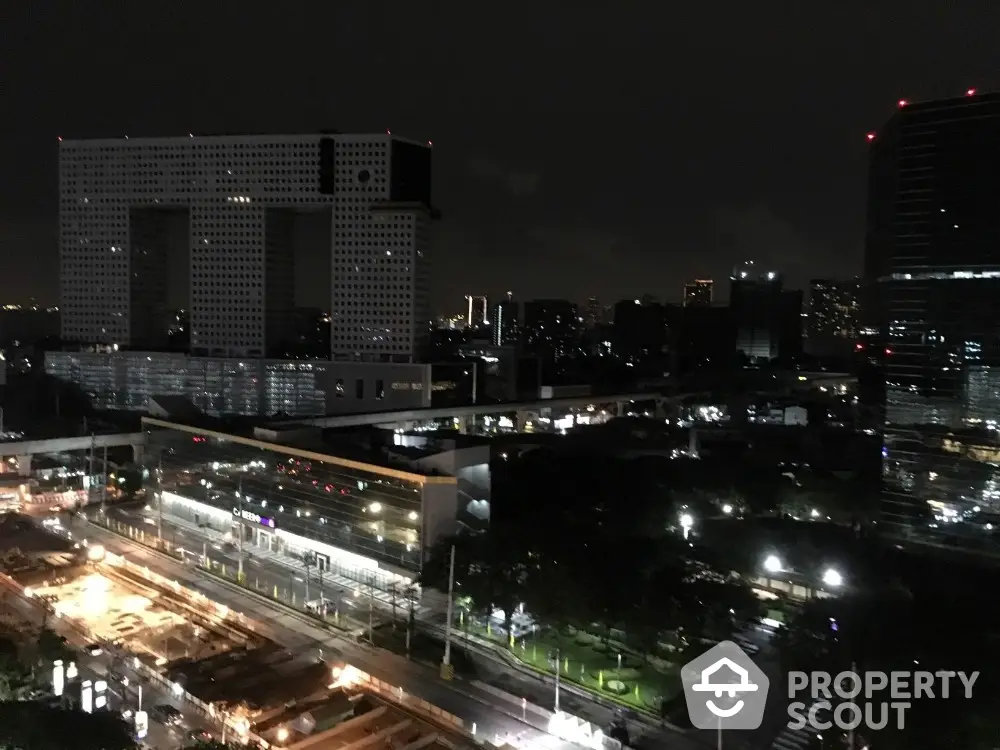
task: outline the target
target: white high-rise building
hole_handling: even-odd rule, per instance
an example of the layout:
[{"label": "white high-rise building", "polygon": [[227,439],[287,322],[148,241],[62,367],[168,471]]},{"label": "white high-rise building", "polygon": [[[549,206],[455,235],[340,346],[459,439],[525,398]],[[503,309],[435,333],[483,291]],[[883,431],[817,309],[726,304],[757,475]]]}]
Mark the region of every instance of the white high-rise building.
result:
[{"label": "white high-rise building", "polygon": [[[429,308],[426,257],[431,234],[431,148],[389,135],[315,134],[61,140],[60,149],[61,318],[63,339],[89,344],[156,349],[166,331],[168,253],[185,252],[189,255],[191,353],[219,357],[264,357],[289,334],[294,297],[294,256],[298,217],[305,213],[326,212],[330,260],[315,272],[331,274],[331,353],[334,359],[410,362],[417,354],[428,330]],[[181,241],[170,233],[181,225]]]}]

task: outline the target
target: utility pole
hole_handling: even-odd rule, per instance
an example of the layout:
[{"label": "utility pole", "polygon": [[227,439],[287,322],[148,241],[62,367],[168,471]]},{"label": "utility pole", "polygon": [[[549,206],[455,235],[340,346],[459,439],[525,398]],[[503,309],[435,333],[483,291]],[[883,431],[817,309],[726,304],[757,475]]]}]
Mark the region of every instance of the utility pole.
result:
[{"label": "utility pole", "polygon": [[108,446],[103,446],[103,456],[102,475],[103,479],[101,485],[101,513],[103,514],[105,511],[107,495],[108,471]]},{"label": "utility pole", "polygon": [[[238,575],[237,580],[242,583],[244,576],[244,543],[245,529],[243,525],[243,506],[242,477],[238,481],[238,488],[236,494],[239,504],[240,516],[237,521],[237,527],[239,536],[238,545]],[[308,599],[308,580],[306,586],[306,596]]]},{"label": "utility pole", "polygon": [[397,587],[395,581],[391,581],[389,585],[389,591],[391,596],[392,618],[392,625],[394,631],[397,624],[397,606],[396,591]]},{"label": "utility pole", "polygon": [[415,623],[415,593],[412,584],[407,590],[407,597],[409,601],[409,610],[406,633],[406,655],[409,660],[411,649],[411,636]]},{"label": "utility pole", "polygon": [[557,646],[555,653],[555,672],[554,695],[554,712],[558,714],[560,710],[560,651]]},{"label": "utility pole", "polygon": [[450,553],[449,574],[447,609],[446,632],[445,647],[442,665],[446,668],[450,666],[453,610],[454,589],[455,579],[455,562],[456,548],[452,544]]},{"label": "utility pole", "polygon": [[93,486],[92,485],[95,476],[94,465],[94,461],[95,457],[94,453],[95,447],[95,438],[93,433],[91,433],[91,441],[88,454],[88,473],[89,477],[88,504],[92,501]]},{"label": "utility pole", "polygon": [[[853,726],[848,732],[847,739],[847,750],[855,750],[855,732]],[[851,670],[852,674],[857,674],[857,665],[856,661],[852,661]]]},{"label": "utility pole", "polygon": [[374,575],[370,573],[369,578],[369,641],[371,645],[374,645],[373,636],[373,621],[374,599]]},{"label": "utility pole", "polygon": [[156,471],[157,503],[157,525],[158,539],[162,541],[163,504],[162,489],[162,454],[159,459]]}]

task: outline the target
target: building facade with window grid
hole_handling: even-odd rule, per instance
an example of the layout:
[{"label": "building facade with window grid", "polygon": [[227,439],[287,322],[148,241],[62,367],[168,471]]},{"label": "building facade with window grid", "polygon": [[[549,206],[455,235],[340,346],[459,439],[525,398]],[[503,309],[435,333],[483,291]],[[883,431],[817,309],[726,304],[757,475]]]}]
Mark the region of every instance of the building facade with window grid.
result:
[{"label": "building facade with window grid", "polygon": [[963,97],[923,103],[900,102],[899,110],[880,131],[869,135],[871,146],[868,219],[865,259],[865,316],[879,331],[878,359],[884,364],[886,383],[881,530],[909,541],[1000,553],[1000,473],[997,446],[1000,427],[1000,210],[1000,95],[970,91]]},{"label": "building facade with window grid", "polygon": [[331,274],[331,354],[336,358],[412,362],[426,339],[430,317],[425,253],[430,243],[431,147],[389,135],[349,135],[343,134],[191,136],[186,137],[59,140],[61,325],[63,340],[135,348],[152,348],[164,335],[167,304],[167,253],[174,251],[167,237],[170,216],[184,215],[187,228],[186,249],[190,265],[190,331],[192,351],[204,356],[265,357],[294,334],[293,225],[297,213],[322,211],[329,214],[330,262],[322,272]]},{"label": "building facade with window grid", "polygon": [[96,409],[149,411],[156,396],[177,396],[189,399],[194,406],[209,415],[305,417],[328,414],[430,407],[433,387],[431,364],[285,360],[194,357],[180,353],[130,352],[46,352],[45,374],[78,385]]}]

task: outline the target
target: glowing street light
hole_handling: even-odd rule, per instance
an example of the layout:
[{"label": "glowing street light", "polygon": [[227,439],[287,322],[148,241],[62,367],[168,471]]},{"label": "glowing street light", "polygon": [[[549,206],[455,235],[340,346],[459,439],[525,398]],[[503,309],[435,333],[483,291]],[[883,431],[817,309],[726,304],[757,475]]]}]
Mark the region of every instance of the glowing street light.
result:
[{"label": "glowing street light", "polygon": [[769,573],[777,573],[782,571],[783,567],[780,558],[776,555],[773,554],[766,557],[763,564],[764,569]]},{"label": "glowing street light", "polygon": [[285,727],[280,727],[277,731],[276,736],[277,742],[283,743],[287,741],[290,735],[289,730]]},{"label": "glowing street light", "polygon": [[87,559],[92,562],[99,562],[104,559],[107,550],[101,545],[92,545],[87,547]]},{"label": "glowing street light", "polygon": [[687,539],[694,524],[694,519],[692,515],[688,513],[683,513],[680,517],[680,525],[683,531],[684,538]]},{"label": "glowing street light", "polygon": [[823,572],[822,580],[825,585],[836,588],[841,586],[844,580],[842,574],[833,568],[828,568]]},{"label": "glowing street light", "polygon": [[378,502],[374,502],[369,505],[368,509],[370,513],[376,514],[380,513],[382,509],[382,504]]},{"label": "glowing street light", "polygon": [[732,505],[727,503],[722,506],[722,512],[727,515],[731,515],[734,509]]}]

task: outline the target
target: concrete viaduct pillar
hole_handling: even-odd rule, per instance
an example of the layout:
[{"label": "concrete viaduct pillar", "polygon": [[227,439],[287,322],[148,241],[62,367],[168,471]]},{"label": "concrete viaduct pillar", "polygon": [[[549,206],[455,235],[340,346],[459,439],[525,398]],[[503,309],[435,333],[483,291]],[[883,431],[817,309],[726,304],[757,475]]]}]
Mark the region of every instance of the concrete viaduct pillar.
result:
[{"label": "concrete viaduct pillar", "polygon": [[16,457],[18,475],[24,477],[29,477],[32,473],[32,455],[20,455]]},{"label": "concrete viaduct pillar", "polygon": [[133,463],[138,466],[142,466],[143,465],[145,450],[145,446],[141,444],[137,444],[132,446],[133,452]]}]

